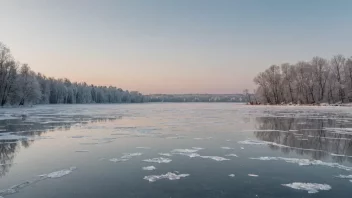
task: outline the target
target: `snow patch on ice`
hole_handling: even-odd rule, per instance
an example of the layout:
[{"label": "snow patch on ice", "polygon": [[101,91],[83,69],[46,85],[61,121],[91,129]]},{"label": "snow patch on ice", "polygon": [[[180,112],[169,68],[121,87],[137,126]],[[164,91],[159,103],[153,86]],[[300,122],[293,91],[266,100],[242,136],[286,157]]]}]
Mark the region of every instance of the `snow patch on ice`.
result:
[{"label": "snow patch on ice", "polygon": [[267,161],[272,160],[280,160],[284,161],[288,163],[293,163],[297,164],[301,166],[315,165],[326,166],[328,167],[342,169],[348,171],[352,170],[352,167],[348,167],[337,163],[328,162],[324,162],[320,160],[301,159],[295,158],[274,157],[273,157],[261,157],[257,158],[250,158],[250,159]]},{"label": "snow patch on ice", "polygon": [[155,175],[145,176],[144,179],[149,181],[150,182],[154,182],[158,180],[163,179],[176,180],[189,176],[189,174],[180,174],[178,175],[174,173],[168,172],[168,173],[160,175]]},{"label": "snow patch on ice", "polygon": [[148,167],[144,167],[141,169],[151,171],[156,169],[156,167],[152,166],[146,166]]},{"label": "snow patch on ice", "polygon": [[282,186],[284,186],[299,190],[304,190],[311,194],[312,193],[318,193],[320,191],[324,190],[326,191],[331,189],[331,186],[327,184],[308,183],[295,182],[294,183],[286,184],[282,184]]},{"label": "snow patch on ice", "polygon": [[168,158],[158,157],[160,158],[155,158],[142,160],[145,162],[156,163],[170,163],[172,160]]}]

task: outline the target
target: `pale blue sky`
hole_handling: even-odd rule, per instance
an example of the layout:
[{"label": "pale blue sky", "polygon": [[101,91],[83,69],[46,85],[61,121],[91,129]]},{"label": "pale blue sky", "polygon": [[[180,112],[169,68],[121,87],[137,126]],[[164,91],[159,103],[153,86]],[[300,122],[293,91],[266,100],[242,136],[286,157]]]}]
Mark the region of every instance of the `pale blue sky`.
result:
[{"label": "pale blue sky", "polygon": [[272,64],[280,64],[286,62],[294,63],[300,60],[308,60],[314,56],[330,57],[339,53],[352,56],[352,0],[330,0],[245,0],[239,1],[231,0],[123,0],[101,0],[0,0],[0,41],[10,47],[16,59],[29,64],[33,70],[55,77],[67,77],[74,80],[103,85],[112,85],[131,90],[138,90],[144,93],[233,93],[240,92],[245,88],[254,88],[252,77]]}]

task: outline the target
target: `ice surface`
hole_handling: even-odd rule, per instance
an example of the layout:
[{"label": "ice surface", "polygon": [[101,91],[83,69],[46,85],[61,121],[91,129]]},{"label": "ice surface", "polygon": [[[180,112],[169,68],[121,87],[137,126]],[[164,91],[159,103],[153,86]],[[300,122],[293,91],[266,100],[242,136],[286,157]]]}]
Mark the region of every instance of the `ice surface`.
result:
[{"label": "ice surface", "polygon": [[205,159],[211,159],[217,161],[226,161],[231,159],[229,159],[217,156],[198,156]]},{"label": "ice surface", "polygon": [[254,174],[248,174],[248,176],[253,177],[258,177],[258,175]]},{"label": "ice surface", "polygon": [[352,175],[340,175],[336,176],[336,177],[344,179],[352,179]]},{"label": "ice surface", "polygon": [[160,158],[155,158],[143,160],[144,162],[157,163],[170,163],[172,160],[168,158],[158,157]]},{"label": "ice surface", "polygon": [[305,190],[309,193],[316,193],[322,190],[324,190],[326,191],[331,189],[331,186],[327,184],[308,183],[295,182],[294,183],[286,184],[281,184],[284,186],[299,190]]},{"label": "ice surface", "polygon": [[235,174],[230,174],[229,177],[235,177]]},{"label": "ice surface", "polygon": [[74,152],[80,152],[78,153],[83,152],[90,152],[87,150],[77,150]]},{"label": "ice surface", "polygon": [[157,169],[153,166],[146,166],[148,167],[144,167],[141,169],[150,171],[152,170],[154,170]]},{"label": "ice surface", "polygon": [[70,167],[69,169],[65,169],[57,171],[47,174],[43,175],[39,175],[42,177],[51,178],[59,178],[67,175],[71,173],[78,168],[74,167]]},{"label": "ice surface", "polygon": [[232,154],[227,154],[224,156],[231,157],[239,157],[235,154],[231,153]]},{"label": "ice surface", "polygon": [[174,173],[168,172],[168,173],[160,175],[155,175],[145,176],[144,179],[149,181],[150,182],[154,182],[158,180],[162,179],[177,180],[182,178],[185,177],[189,176],[189,174],[180,174],[178,175]]},{"label": "ice surface", "polygon": [[159,153],[159,155],[164,156],[171,157],[173,155],[169,153]]},{"label": "ice surface", "polygon": [[324,166],[341,169],[349,171],[352,170],[352,167],[348,167],[337,163],[328,162],[324,162],[319,160],[301,159],[295,158],[274,157],[261,157],[257,158],[249,158],[251,159],[267,161],[272,160],[281,160],[286,162],[291,163],[299,164],[300,166],[317,165]]}]

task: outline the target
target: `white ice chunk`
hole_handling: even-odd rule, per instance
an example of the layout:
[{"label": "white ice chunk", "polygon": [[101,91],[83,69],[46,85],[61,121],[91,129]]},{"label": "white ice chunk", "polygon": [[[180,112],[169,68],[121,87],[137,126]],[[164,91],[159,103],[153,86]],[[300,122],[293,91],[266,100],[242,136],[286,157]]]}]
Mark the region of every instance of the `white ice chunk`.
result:
[{"label": "white ice chunk", "polygon": [[235,174],[230,174],[229,177],[235,177]]},{"label": "white ice chunk", "polygon": [[150,171],[152,170],[155,170],[157,168],[153,166],[146,166],[148,167],[144,167],[141,169]]},{"label": "white ice chunk", "polygon": [[336,177],[344,179],[352,179],[352,175],[340,175],[336,176]]},{"label": "white ice chunk", "polygon": [[211,159],[217,161],[226,161],[231,159],[229,159],[217,156],[199,156],[199,157],[207,159]]},{"label": "white ice chunk", "polygon": [[169,153],[159,153],[159,155],[164,156],[171,157],[173,155]]},{"label": "white ice chunk", "polygon": [[177,180],[182,178],[185,177],[189,176],[189,174],[180,174],[178,175],[174,173],[168,172],[168,173],[160,175],[155,175],[145,176],[144,179],[149,181],[150,182],[154,182],[158,180],[162,179]]},{"label": "white ice chunk", "polygon": [[128,159],[136,156],[140,156],[143,154],[141,153],[124,153],[124,155],[120,158],[124,159]]},{"label": "white ice chunk", "polygon": [[194,153],[200,151],[197,149],[175,149],[170,152],[174,153]]},{"label": "white ice chunk", "polygon": [[69,169],[65,169],[53,172],[46,175],[41,175],[42,177],[53,178],[59,178],[67,175],[71,173],[73,173],[71,172],[77,169],[76,167],[70,167]]},{"label": "white ice chunk", "polygon": [[157,163],[170,163],[172,160],[168,158],[158,157],[160,158],[155,158],[143,160],[144,162]]},{"label": "white ice chunk", "polygon": [[221,149],[228,150],[230,150],[234,148],[226,147],[221,147]]},{"label": "white ice chunk", "polygon": [[253,177],[258,177],[258,175],[254,174],[248,174],[248,176]]},{"label": "white ice chunk", "polygon": [[111,158],[110,160],[109,158],[109,161],[117,163],[115,162],[124,162],[130,160],[128,158],[124,159],[115,158]]},{"label": "white ice chunk", "polygon": [[316,193],[320,191],[318,190],[324,190],[326,191],[331,189],[331,186],[326,184],[309,183],[293,182],[295,183],[287,184],[281,184],[284,186],[299,190],[305,190],[309,193]]},{"label": "white ice chunk", "polygon": [[239,157],[235,154],[227,154],[224,156],[231,157]]},{"label": "white ice chunk", "polygon": [[199,150],[197,151],[202,150],[205,148],[197,147],[192,147],[192,149]]},{"label": "white ice chunk", "polygon": [[325,162],[318,160],[303,159],[293,158],[274,157],[260,157],[258,158],[249,158],[251,159],[268,161],[271,160],[282,160],[286,162],[291,163],[299,164],[300,166],[315,165],[325,166],[335,168],[341,169],[349,171],[352,170],[352,167],[348,167],[337,163],[327,162]]},{"label": "white ice chunk", "polygon": [[173,153],[175,154],[187,156],[191,158],[198,157],[199,157],[201,156],[197,153]]}]

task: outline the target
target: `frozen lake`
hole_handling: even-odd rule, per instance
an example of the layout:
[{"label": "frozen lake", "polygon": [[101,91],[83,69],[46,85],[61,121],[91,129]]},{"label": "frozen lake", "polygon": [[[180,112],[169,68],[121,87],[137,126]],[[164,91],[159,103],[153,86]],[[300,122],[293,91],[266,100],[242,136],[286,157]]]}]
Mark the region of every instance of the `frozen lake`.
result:
[{"label": "frozen lake", "polygon": [[92,105],[72,105],[38,106],[31,108],[9,109],[0,109],[0,196],[8,198],[95,198],[99,197],[110,198],[210,198],[221,197],[228,198],[239,197],[286,198],[301,197],[340,198],[352,196],[352,108],[342,107],[279,107],[249,106],[231,103],[155,103],[151,104]]}]

